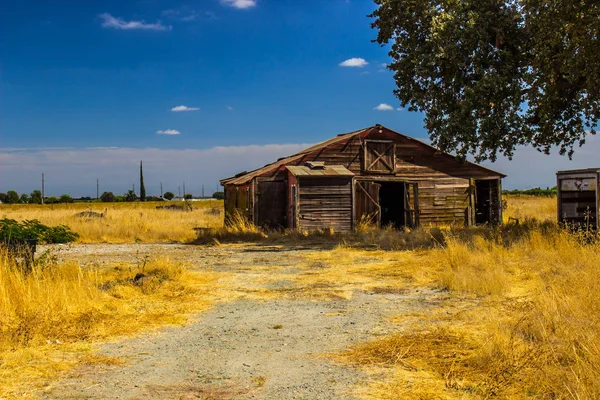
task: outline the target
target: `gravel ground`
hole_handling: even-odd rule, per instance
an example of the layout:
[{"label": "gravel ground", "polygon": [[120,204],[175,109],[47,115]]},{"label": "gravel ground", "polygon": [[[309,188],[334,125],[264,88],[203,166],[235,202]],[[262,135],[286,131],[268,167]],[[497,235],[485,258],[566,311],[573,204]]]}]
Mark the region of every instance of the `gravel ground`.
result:
[{"label": "gravel ground", "polygon": [[[391,315],[407,314],[437,306],[443,295],[432,291],[412,291],[397,294],[356,291],[350,300],[317,301],[281,299],[262,301],[244,299],[226,303],[217,303],[214,308],[198,316],[194,321],[183,327],[168,327],[160,331],[104,345],[99,349],[98,354],[125,360],[122,366],[89,365],[79,368],[47,391],[46,398],[61,399],[354,399],[353,390],[366,378],[358,369],[335,363],[323,355],[343,350],[353,343],[368,340],[389,332],[393,328],[387,320]],[[307,250],[245,245],[210,247],[154,245],[75,245],[53,248],[53,252],[61,259],[75,258],[95,263],[135,260],[141,254],[168,253],[171,258],[190,261],[196,267],[244,274],[242,266],[257,261],[285,266],[290,274]],[[289,282],[282,280],[277,284],[284,291]]]}]

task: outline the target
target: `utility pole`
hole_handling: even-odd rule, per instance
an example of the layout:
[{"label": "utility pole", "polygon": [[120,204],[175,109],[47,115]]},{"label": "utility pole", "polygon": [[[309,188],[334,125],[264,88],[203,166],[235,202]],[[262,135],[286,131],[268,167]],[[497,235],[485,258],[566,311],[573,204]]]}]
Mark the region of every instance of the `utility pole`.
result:
[{"label": "utility pole", "polygon": [[161,181],[160,183],[160,196],[162,199],[163,195],[163,186]]},{"label": "utility pole", "polygon": [[41,184],[42,182],[41,199],[41,204],[44,204],[44,198],[45,188],[45,184],[44,173],[42,173],[42,177]]},{"label": "utility pole", "polygon": [[181,186],[178,186],[178,197],[181,197]]},{"label": "utility pole", "polygon": [[185,198],[186,190],[185,185],[185,181],[183,181],[183,195]]},{"label": "utility pole", "polygon": [[204,185],[202,185],[202,198],[204,199],[205,196],[204,191]]},{"label": "utility pole", "polygon": [[132,189],[135,195],[135,183],[133,183]]},{"label": "utility pole", "polygon": [[97,188],[96,188],[97,190],[97,194],[96,199],[98,202],[99,198],[99,180],[97,177],[97,186],[96,184]]}]

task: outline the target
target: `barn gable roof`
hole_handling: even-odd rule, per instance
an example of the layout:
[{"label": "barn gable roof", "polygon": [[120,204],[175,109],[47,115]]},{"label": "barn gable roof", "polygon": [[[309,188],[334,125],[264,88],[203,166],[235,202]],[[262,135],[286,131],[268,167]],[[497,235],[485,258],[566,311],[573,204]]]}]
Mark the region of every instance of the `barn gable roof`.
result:
[{"label": "barn gable roof", "polygon": [[239,174],[233,177],[227,178],[220,181],[221,185],[242,185],[246,184],[256,177],[271,172],[273,172],[288,164],[296,161],[311,153],[324,149],[332,145],[352,139],[358,136],[367,136],[375,129],[379,130],[384,129],[405,139],[416,143],[423,147],[445,155],[455,162],[459,162],[480,170],[492,176],[505,177],[506,175],[467,161],[460,161],[450,154],[440,152],[434,147],[416,139],[399,133],[380,125],[370,127],[347,133],[338,135],[330,139],[314,145],[298,153],[280,159],[255,170],[245,173]]}]

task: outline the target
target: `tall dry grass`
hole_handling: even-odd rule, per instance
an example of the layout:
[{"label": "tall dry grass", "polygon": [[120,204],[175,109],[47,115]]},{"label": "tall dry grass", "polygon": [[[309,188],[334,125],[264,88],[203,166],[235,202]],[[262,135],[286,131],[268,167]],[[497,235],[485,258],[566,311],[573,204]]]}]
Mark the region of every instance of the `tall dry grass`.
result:
[{"label": "tall dry grass", "polygon": [[539,223],[516,240],[502,241],[496,236],[477,236],[466,241],[458,237],[447,237],[445,247],[428,251],[420,267],[432,271],[432,285],[449,291],[453,296],[449,302],[447,315],[423,315],[416,325],[403,327],[404,333],[356,345],[336,358],[368,368],[386,368],[390,373],[388,381],[373,381],[366,397],[390,399],[402,398],[413,399],[429,398],[450,399],[487,398],[600,399],[600,257],[600,241],[557,229],[543,231]]},{"label": "tall dry grass", "polygon": [[516,218],[522,221],[526,218],[534,218],[541,221],[549,220],[552,221],[557,221],[557,201],[556,197],[545,197],[522,195],[508,195],[502,197],[506,205],[506,208],[503,213],[504,222],[509,222],[509,217]]},{"label": "tall dry grass", "polygon": [[[121,243],[144,242],[189,242],[195,239],[197,235],[197,229],[222,227],[223,223],[223,202],[215,200],[192,202],[193,212],[181,211],[155,208],[159,206],[179,203],[174,202],[94,203],[83,203],[44,205],[0,205],[0,218],[7,217],[18,221],[36,219],[48,226],[65,225],[80,235],[78,242],[83,243]],[[105,214],[100,218],[81,217],[77,214],[87,211],[92,211],[99,214]]]},{"label": "tall dry grass", "polygon": [[130,335],[142,330],[167,324],[182,323],[188,313],[201,310],[209,306],[208,285],[217,278],[211,273],[188,272],[182,266],[165,259],[152,260],[137,267],[120,266],[110,269],[82,269],[75,263],[57,263],[50,257],[46,257],[45,261],[36,263],[30,273],[24,274],[20,267],[6,252],[1,251],[0,259],[0,397],[15,396],[21,393],[22,388],[39,386],[61,370],[66,369],[81,361],[93,343],[122,335]]}]

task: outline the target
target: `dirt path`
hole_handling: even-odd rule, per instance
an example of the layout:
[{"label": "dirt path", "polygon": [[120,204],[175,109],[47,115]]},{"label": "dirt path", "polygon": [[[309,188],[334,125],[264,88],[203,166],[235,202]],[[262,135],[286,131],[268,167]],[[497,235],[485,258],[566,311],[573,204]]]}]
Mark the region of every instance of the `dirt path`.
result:
[{"label": "dirt path", "polygon": [[[357,290],[350,300],[313,301],[305,299],[250,300],[244,299],[216,304],[211,310],[198,316],[196,320],[183,327],[169,327],[158,332],[102,346],[98,354],[124,360],[126,365],[109,367],[94,365],[79,369],[47,393],[47,398],[94,399],[354,399],[353,388],[365,378],[359,370],[332,362],[324,354],[343,350],[353,343],[370,339],[388,332],[392,328],[387,318],[393,315],[406,314],[436,306],[441,295],[431,291],[411,291],[401,294],[373,293]],[[295,266],[302,257],[302,250],[239,246],[212,248],[186,247],[137,247],[138,254],[132,256],[132,248],[106,245],[87,245],[57,251],[60,257],[81,256],[93,251],[95,260],[139,257],[139,251],[167,251],[194,262],[195,267],[230,272],[239,272],[238,290],[244,290],[245,265],[258,261],[283,266],[282,275],[295,274]],[[284,279],[277,281],[277,290],[294,289],[294,284]]]}]

